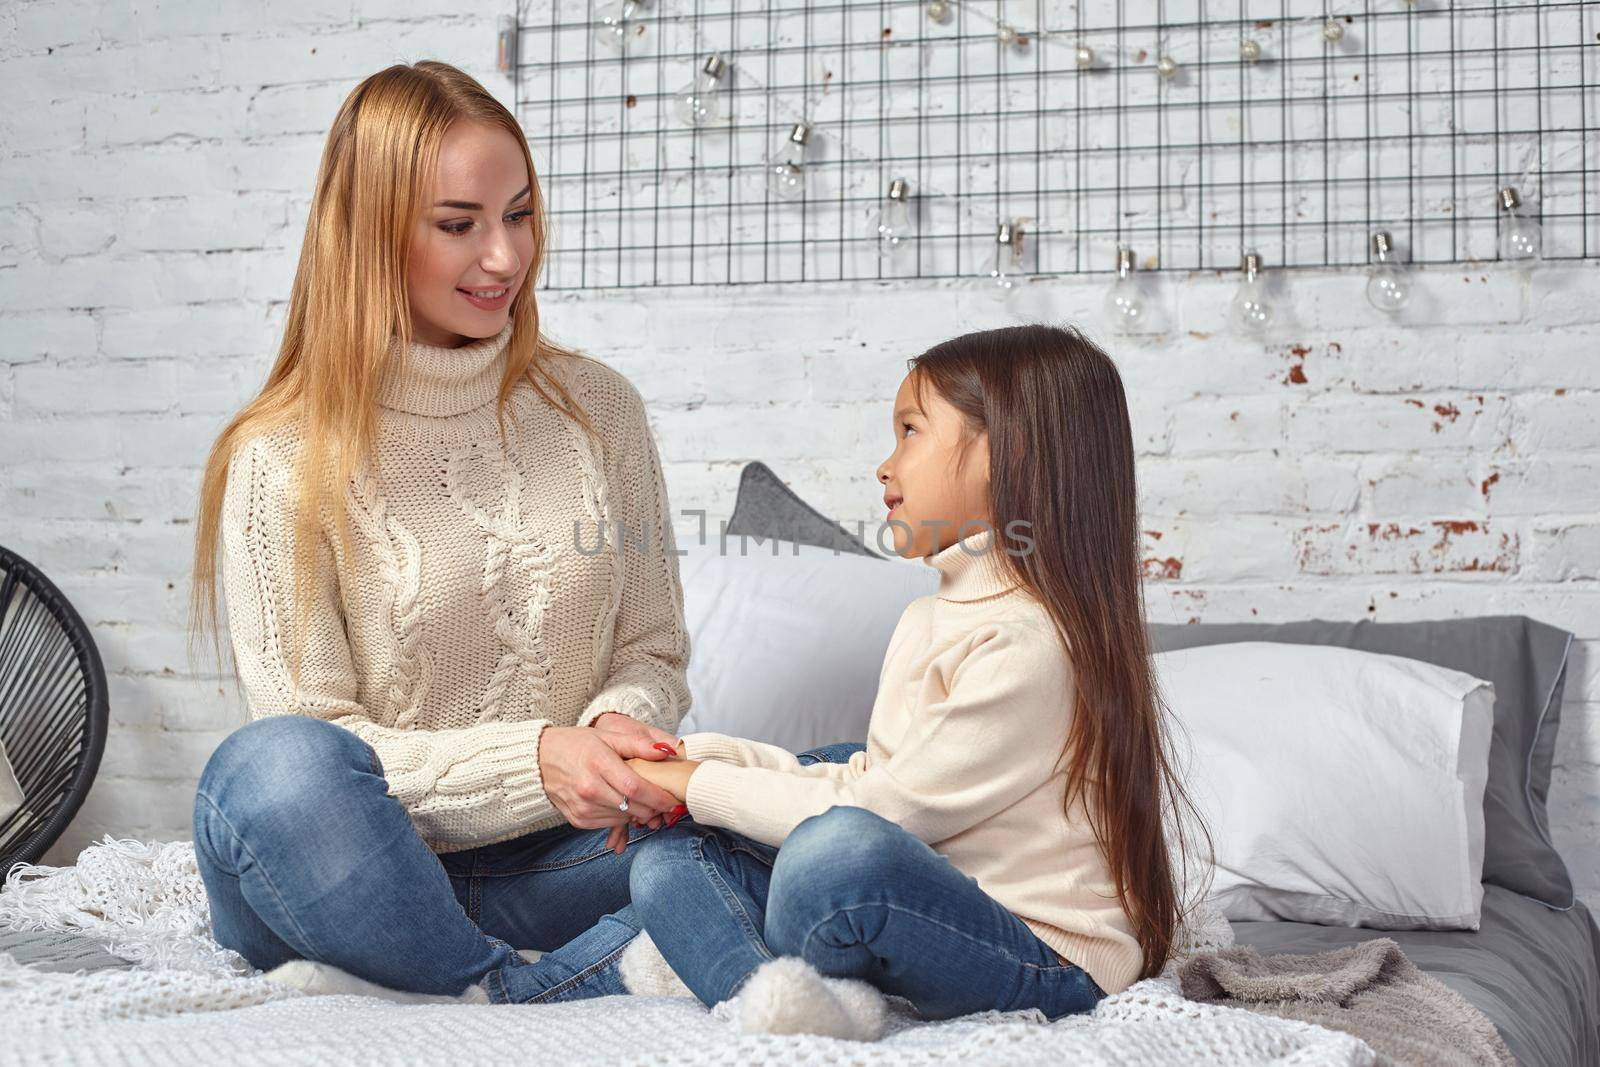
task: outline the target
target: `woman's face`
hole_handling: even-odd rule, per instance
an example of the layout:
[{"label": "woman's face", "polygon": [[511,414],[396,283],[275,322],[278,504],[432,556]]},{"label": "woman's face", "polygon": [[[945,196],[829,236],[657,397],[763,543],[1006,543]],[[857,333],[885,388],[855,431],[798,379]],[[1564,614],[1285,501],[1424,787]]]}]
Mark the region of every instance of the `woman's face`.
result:
[{"label": "woman's face", "polygon": [[[918,402],[912,374],[908,374],[898,389],[894,405],[895,450],[876,472],[884,488],[896,553],[909,559],[934,554],[959,540],[963,523],[989,522],[989,460],[987,432],[964,439],[964,418],[931,387],[924,389],[922,404]],[[965,530],[968,536],[977,533],[976,525]]]},{"label": "woman's face", "polygon": [[416,222],[409,258],[408,296],[414,340],[434,346],[454,347],[497,334],[504,326],[533,259],[530,176],[522,153],[509,131],[463,120],[449,126],[441,145],[431,198]]}]

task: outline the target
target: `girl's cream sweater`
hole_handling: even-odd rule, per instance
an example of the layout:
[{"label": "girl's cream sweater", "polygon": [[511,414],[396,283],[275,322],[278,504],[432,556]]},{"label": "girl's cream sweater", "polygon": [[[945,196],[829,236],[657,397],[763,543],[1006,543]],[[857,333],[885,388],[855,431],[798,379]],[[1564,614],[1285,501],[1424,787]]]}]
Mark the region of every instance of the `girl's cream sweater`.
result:
[{"label": "girl's cream sweater", "polygon": [[586,357],[559,356],[551,366],[597,426],[600,448],[522,381],[509,394],[504,444],[496,425],[496,402],[511,324],[497,336],[449,350],[414,343],[403,354],[395,346],[382,384],[375,455],[347,485],[343,501],[351,537],[348,557],[338,549],[330,512],[323,520],[299,682],[292,686],[286,657],[296,624],[290,536],[295,496],[291,467],[300,442],[294,426],[257,435],[238,447],[229,467],[223,514],[223,579],[232,645],[251,715],[299,714],[320,717],[353,731],[377,751],[389,786],[431,848],[445,853],[516,837],[564,821],[542,789],[538,756],[541,733],[548,725],[585,725],[612,709],[673,733],[690,702],[685,673],[690,649],[662,470],[640,396],[617,371]]},{"label": "girl's cream sweater", "polygon": [[693,818],[778,847],[800,822],[835,805],[858,806],[882,815],[934,847],[1068,961],[1083,967],[1108,994],[1122,991],[1136,980],[1143,959],[1080,800],[1066,813],[1063,749],[1072,711],[1074,671],[1045,609],[1032,595],[1006,581],[987,529],[947,547],[925,561],[940,572],[939,589],[907,607],[888,645],[865,748],[846,764],[799,765],[795,756],[780,748],[712,733],[693,733],[684,738],[686,756],[703,762],[690,778],[686,801]]}]

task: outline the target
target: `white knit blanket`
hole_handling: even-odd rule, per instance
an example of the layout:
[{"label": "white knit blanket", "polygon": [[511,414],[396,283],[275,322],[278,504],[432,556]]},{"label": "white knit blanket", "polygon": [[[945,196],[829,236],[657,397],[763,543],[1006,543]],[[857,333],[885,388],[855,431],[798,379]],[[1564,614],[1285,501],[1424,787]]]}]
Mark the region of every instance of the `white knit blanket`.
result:
[{"label": "white knit blanket", "polygon": [[[816,1037],[743,1036],[689,998],[614,997],[550,1006],[472,1005],[401,1006],[362,996],[310,996],[272,982],[211,939],[204,888],[188,843],[145,844],[108,838],[84,851],[74,868],[17,867],[0,893],[0,927],[87,933],[137,964],[131,969],[66,975],[35,970],[0,952],[0,1064],[156,1064],[217,1063],[480,1064],[505,1055],[526,1063],[598,1064],[870,1064],[875,1065],[1066,1063],[1091,1067],[1214,1064],[1356,1067],[1377,1062],[1369,1047],[1351,1036],[1301,1022],[1186,1000],[1179,992],[1173,970],[1105,999],[1094,1012],[1048,1023],[1036,1012],[986,1013],[938,1023],[922,1022],[898,1000],[888,1036],[873,1046]],[[1211,909],[1182,934],[1183,955],[1232,945],[1231,927]]]}]

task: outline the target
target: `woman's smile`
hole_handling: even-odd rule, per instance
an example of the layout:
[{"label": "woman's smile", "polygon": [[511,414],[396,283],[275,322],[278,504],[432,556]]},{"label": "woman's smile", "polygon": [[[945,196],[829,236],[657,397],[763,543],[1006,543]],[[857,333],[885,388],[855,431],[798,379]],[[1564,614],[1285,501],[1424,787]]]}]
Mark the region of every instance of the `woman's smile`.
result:
[{"label": "woman's smile", "polygon": [[458,288],[457,291],[472,305],[483,310],[498,310],[506,306],[511,296],[511,288],[506,286],[487,288]]}]

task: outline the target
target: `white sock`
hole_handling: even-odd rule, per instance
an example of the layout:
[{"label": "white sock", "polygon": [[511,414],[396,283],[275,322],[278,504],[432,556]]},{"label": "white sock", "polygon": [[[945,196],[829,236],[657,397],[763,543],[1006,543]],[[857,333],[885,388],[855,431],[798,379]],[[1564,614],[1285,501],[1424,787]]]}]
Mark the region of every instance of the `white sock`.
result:
[{"label": "white sock", "polygon": [[619,961],[620,976],[629,992],[636,995],[680,997],[693,995],[664,958],[648,933],[641,931],[625,949]]},{"label": "white sock", "polygon": [[457,996],[416,993],[393,989],[367,981],[326,963],[297,959],[283,964],[264,975],[267,980],[290,986],[311,995],[350,995],[374,997],[403,1004],[442,1003],[489,1003],[488,995],[482,985],[472,985]]},{"label": "white sock", "polygon": [[780,957],[762,964],[746,981],[735,997],[716,1006],[715,1015],[735,1022],[743,1033],[810,1034],[860,1041],[877,1041],[886,1028],[886,1002],[882,993],[870,984],[857,980],[825,977],[799,957]]}]

